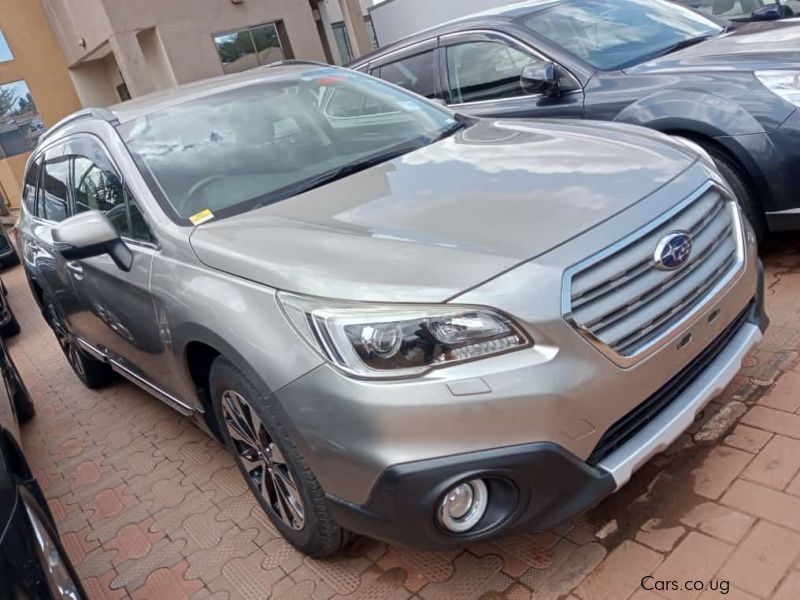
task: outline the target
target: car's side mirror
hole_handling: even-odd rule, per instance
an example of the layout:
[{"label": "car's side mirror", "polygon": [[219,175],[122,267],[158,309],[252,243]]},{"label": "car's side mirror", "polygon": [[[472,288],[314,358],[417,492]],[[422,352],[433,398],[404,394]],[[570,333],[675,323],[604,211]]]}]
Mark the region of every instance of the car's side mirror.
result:
[{"label": "car's side mirror", "polygon": [[751,15],[751,20],[756,21],[772,21],[782,19],[785,15],[783,6],[776,2],[776,3],[763,6],[753,11]]},{"label": "car's side mirror", "polygon": [[521,76],[521,86],[524,92],[528,94],[559,95],[560,91],[560,85],[556,73],[555,65],[551,62],[535,62],[524,67]]},{"label": "car's side mirror", "polygon": [[122,240],[111,222],[102,212],[95,210],[80,213],[61,222],[53,230],[53,238],[56,249],[66,260],[77,260],[107,254],[122,271],[130,271],[133,261],[133,254]]}]

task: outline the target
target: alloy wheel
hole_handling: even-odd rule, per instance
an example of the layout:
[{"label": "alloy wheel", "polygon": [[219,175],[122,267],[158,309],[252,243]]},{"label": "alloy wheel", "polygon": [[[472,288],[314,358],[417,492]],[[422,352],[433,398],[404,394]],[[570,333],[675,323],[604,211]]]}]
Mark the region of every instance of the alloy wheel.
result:
[{"label": "alloy wheel", "polygon": [[273,441],[254,409],[240,393],[232,390],[225,390],[221,398],[221,406],[226,428],[236,450],[236,454],[252,485],[287,526],[295,530],[302,530],[305,523],[305,508],[297,484],[281,451]]},{"label": "alloy wheel", "polygon": [[61,319],[52,303],[47,305],[50,318],[50,322],[58,342],[68,361],[79,376],[85,376],[85,370],[82,358],[80,354],[80,350],[69,332],[65,328]]}]

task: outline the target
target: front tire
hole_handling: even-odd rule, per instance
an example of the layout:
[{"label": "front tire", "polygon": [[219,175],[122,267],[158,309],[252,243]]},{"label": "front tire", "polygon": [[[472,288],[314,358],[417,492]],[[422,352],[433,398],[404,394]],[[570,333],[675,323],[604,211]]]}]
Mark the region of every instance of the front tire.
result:
[{"label": "front tire", "polygon": [[323,558],[335,554],[343,545],[346,537],[344,532],[331,516],[323,490],[281,425],[267,398],[231,363],[223,357],[218,357],[212,365],[210,375],[210,391],[214,411],[221,433],[252,493],[280,533],[297,549],[315,558]]},{"label": "front tire", "polygon": [[767,226],[763,210],[751,185],[743,174],[740,167],[723,152],[711,146],[704,146],[704,148],[713,159],[719,171],[729,184],[734,193],[743,213],[750,223],[754,231],[758,245],[763,245],[767,236]]},{"label": "front tire", "polygon": [[45,298],[45,318],[53,331],[60,346],[74,372],[85,386],[90,389],[99,389],[107,385],[114,380],[114,373],[109,365],[92,357],[79,347],[73,335],[68,331],[58,309],[52,299]]}]

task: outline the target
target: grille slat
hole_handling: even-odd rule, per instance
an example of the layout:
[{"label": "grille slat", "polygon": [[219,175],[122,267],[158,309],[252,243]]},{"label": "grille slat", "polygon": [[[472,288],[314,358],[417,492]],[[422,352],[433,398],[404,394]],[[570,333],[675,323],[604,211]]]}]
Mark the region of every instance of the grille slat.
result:
[{"label": "grille slat", "polygon": [[[589,333],[593,342],[624,358],[634,357],[692,312],[710,291],[737,267],[741,240],[734,214],[736,209],[732,201],[712,186],[689,202],[678,212],[612,253],[597,260],[590,260],[588,265],[573,272],[569,281],[569,316],[576,327]],[[667,235],[677,231],[689,232],[693,241],[691,260],[679,270],[667,271],[656,268],[654,253],[659,241]]]},{"label": "grille slat", "polygon": [[[619,315],[614,315],[611,320],[615,321],[636,309],[649,300],[656,294],[678,283],[699,268],[703,268],[705,259],[723,244],[730,241],[728,229],[716,233],[716,237],[709,244],[693,257],[690,263],[684,268],[678,271],[672,272],[672,277],[665,280],[659,276],[659,272],[651,269],[648,275],[651,282],[647,282],[649,287],[637,297],[627,300],[628,303]],[[609,325],[609,317],[597,317],[593,319],[589,319],[587,314],[587,327],[601,329]]]},{"label": "grille slat", "polygon": [[[593,300],[602,295],[607,294],[642,274],[650,272],[652,268],[652,257],[647,257],[634,267],[605,283],[600,284],[595,288],[576,295],[573,298],[572,306],[574,310],[589,301]],[[725,208],[725,201],[719,201],[714,206],[711,212],[705,215],[703,219],[694,228],[688,231],[693,238],[703,233],[719,212]]]},{"label": "grille slat", "polygon": [[660,413],[683,393],[709,365],[729,343],[740,329],[745,321],[750,307],[748,307],[692,362],[656,392],[612,425],[600,439],[587,461],[590,465],[596,465],[615,450],[623,445],[657,417]]}]

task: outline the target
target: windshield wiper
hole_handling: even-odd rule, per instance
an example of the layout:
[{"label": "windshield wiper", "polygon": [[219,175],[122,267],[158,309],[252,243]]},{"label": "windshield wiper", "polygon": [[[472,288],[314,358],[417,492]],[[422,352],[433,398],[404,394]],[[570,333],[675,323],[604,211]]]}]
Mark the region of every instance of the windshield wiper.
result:
[{"label": "windshield wiper", "polygon": [[701,43],[713,38],[719,34],[708,34],[683,40],[656,52],[649,56],[647,58],[644,62],[670,54]]},{"label": "windshield wiper", "polygon": [[298,195],[312,190],[337,180],[385,162],[418,149],[425,144],[417,139],[413,142],[394,147],[386,152],[364,158],[345,165],[322,173],[309,179],[301,181],[296,184],[277,190],[248,210],[254,210],[283,199]]}]

